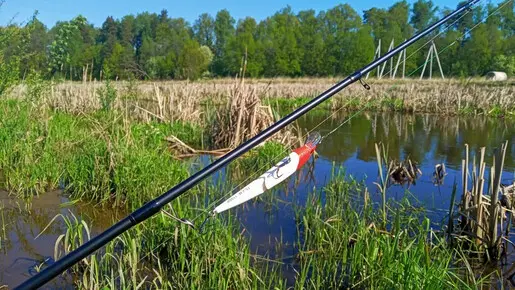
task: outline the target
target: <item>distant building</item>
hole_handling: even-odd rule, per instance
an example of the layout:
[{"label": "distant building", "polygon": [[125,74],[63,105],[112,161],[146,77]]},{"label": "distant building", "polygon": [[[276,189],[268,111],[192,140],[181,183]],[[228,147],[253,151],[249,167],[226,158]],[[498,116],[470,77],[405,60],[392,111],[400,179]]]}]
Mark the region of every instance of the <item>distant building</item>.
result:
[{"label": "distant building", "polygon": [[491,71],[486,74],[486,78],[487,80],[496,81],[506,81],[508,78],[506,73],[505,72]]}]

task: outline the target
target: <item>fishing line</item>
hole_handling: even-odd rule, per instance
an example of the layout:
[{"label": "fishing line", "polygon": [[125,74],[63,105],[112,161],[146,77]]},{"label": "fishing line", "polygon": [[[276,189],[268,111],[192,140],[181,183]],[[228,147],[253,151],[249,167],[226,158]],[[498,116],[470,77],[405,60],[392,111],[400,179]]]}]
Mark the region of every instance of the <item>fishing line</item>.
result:
[{"label": "fishing line", "polygon": [[[438,37],[467,15],[473,11],[469,9],[450,24],[448,25],[429,40],[413,52],[401,62],[403,64],[419,51],[432,42]],[[213,202],[205,209],[208,211],[215,205],[230,195],[235,190],[257,175],[264,169],[271,165],[268,164],[264,165],[245,179],[239,184],[234,187],[224,195],[214,202]],[[326,138],[331,135],[358,115],[363,112],[372,101],[370,100],[360,109],[328,133],[323,136],[321,143]],[[300,138],[305,138],[316,129],[327,122],[328,120],[332,118],[348,105],[350,101],[343,105],[311,129]],[[274,159],[278,158],[290,150],[285,148],[281,153],[276,154],[273,158]],[[369,90],[370,86],[360,79],[360,83],[365,89]],[[411,72],[408,76],[410,76],[420,69],[423,65]],[[508,3],[504,3],[505,4],[501,6],[495,11],[498,11]],[[467,31],[467,33],[474,29],[478,24]],[[482,2],[484,0],[480,0],[476,5]],[[440,51],[442,52],[450,46],[451,45]],[[388,74],[393,70],[389,70],[386,74]],[[199,217],[197,216],[192,220],[195,220]],[[490,15],[485,18],[486,20]],[[390,89],[394,87],[394,84]]]},{"label": "fishing line", "polygon": [[[209,214],[200,227],[201,230],[209,218],[213,216],[213,215],[210,211],[214,206],[229,196],[238,188],[256,176],[263,170],[271,165],[265,164],[227,192],[227,193],[208,205],[204,211],[207,211]],[[408,59],[409,59],[426,46],[434,41],[438,37],[456,24],[461,19],[473,11],[472,8],[461,15],[455,20],[418,48],[402,61],[401,64],[405,64]],[[364,111],[373,100],[366,102],[362,109],[359,110],[322,137],[322,141],[326,138],[331,135],[358,115]],[[311,133],[332,118],[351,103],[349,101],[333,112],[327,117],[311,129],[300,138],[306,138]],[[462,37],[466,34],[469,33],[480,24],[513,0],[510,0],[499,7],[493,12],[491,13],[481,21],[465,32],[461,36],[439,52],[440,54],[453,45]],[[424,65],[435,57],[434,55],[433,57],[407,75],[409,77],[422,68]],[[174,217],[174,219],[191,226],[193,224],[189,220],[181,219]],[[291,149],[284,149],[279,153],[272,158],[277,159]],[[369,90],[370,86],[360,79],[360,83],[365,89]],[[200,214],[191,219],[193,221],[197,220]],[[393,84],[390,89],[394,88],[398,84]],[[393,70],[390,70],[385,73],[388,74]],[[478,5],[482,0],[475,4]]]},{"label": "fishing line", "polygon": [[[489,14],[481,21],[476,24],[465,32],[450,44],[438,52],[439,53],[443,52],[460,40],[461,38],[481,24],[513,0],[509,0],[501,5],[496,10]],[[406,63],[407,60],[451,27],[466,15],[471,13],[472,9],[470,9],[465,13],[463,14],[449,25],[447,26],[430,40],[425,43],[412,53],[404,60],[400,63]],[[206,207],[207,211],[219,202],[231,194],[235,190],[252,178],[256,176],[258,172],[269,166],[269,165],[263,165],[260,169],[253,173],[243,181],[234,187],[220,198]],[[335,129],[334,129],[322,137],[322,139],[326,138],[347,123],[353,118],[365,110],[366,106],[372,102],[372,100],[365,103],[364,107],[347,119]],[[345,108],[346,104],[342,106],[310,130],[304,135],[301,137],[305,138],[317,128],[331,118],[338,112]],[[161,244],[152,249],[150,253],[142,257],[138,262],[139,263],[145,259],[154,251],[158,248],[166,244],[175,237],[171,236],[163,241]],[[172,219],[191,226],[189,221],[184,219],[180,219],[172,215]],[[274,156],[274,159],[289,151],[289,149],[284,149],[281,153]],[[424,66],[422,65],[407,75],[410,76]],[[201,213],[192,219],[194,221],[200,217]],[[369,85],[361,83],[368,90]],[[168,216],[172,214],[166,213],[162,213]],[[396,86],[398,84],[394,84],[390,89]],[[390,73],[393,70],[389,70],[386,74]],[[207,219],[203,223],[201,227],[206,223]],[[123,273],[126,274],[128,270]],[[121,274],[116,277],[119,278]],[[482,0],[476,4],[479,4]],[[376,81],[372,83],[378,83]]]}]

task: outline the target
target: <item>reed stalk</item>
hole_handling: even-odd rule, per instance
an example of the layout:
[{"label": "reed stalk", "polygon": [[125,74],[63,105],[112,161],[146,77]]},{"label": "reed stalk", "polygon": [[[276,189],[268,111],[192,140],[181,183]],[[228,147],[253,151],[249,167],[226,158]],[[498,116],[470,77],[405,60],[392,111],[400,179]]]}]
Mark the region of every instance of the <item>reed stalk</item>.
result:
[{"label": "reed stalk", "polygon": [[[472,167],[472,176],[469,176],[469,151],[467,145],[465,150],[466,155],[462,162],[462,181],[463,185],[462,198],[459,212],[461,216],[461,221],[458,234],[465,237],[468,237],[468,241],[474,241],[475,249],[486,255],[486,260],[498,260],[501,256],[501,242],[505,239],[509,239],[508,235],[502,232],[503,227],[509,226],[510,220],[502,222],[507,208],[501,205],[501,191],[500,182],[504,167],[504,163],[508,142],[502,143],[500,149],[495,152],[490,170],[489,181],[489,185],[486,197],[484,194],[485,173],[486,169],[485,156],[485,148],[480,148],[478,161],[474,155]],[[451,209],[449,224],[449,232],[452,225],[453,214]],[[472,188],[469,191],[469,177],[471,181]]]},{"label": "reed stalk", "polygon": [[382,208],[383,222],[386,226],[387,218],[387,209],[386,202],[387,204],[386,193],[388,185],[389,175],[389,171],[387,155],[384,144],[380,144],[380,147],[377,143],[375,144],[376,156],[378,166],[380,181],[380,185],[379,183],[375,183],[379,190],[381,194],[382,200]]},{"label": "reed stalk", "polygon": [[490,196],[489,221],[489,240],[488,247],[491,258],[498,259],[500,254],[500,245],[502,236],[498,236],[498,227],[502,222],[503,216],[499,200],[500,186],[500,182],[502,175],[508,142],[507,140],[505,143],[501,144],[501,148],[495,152],[493,159],[492,167],[490,173],[490,185],[491,191],[489,192]]}]

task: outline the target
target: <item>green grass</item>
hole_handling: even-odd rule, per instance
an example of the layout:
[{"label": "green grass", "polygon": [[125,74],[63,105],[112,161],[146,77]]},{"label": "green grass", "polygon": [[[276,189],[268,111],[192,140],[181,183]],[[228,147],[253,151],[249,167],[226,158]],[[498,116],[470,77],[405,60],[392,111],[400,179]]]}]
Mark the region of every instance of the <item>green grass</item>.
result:
[{"label": "green grass", "polygon": [[[422,211],[411,206],[407,201],[389,204],[390,210],[389,222],[383,229],[383,215],[377,212],[372,204],[363,208],[361,184],[338,173],[324,189],[310,193],[306,206],[296,205],[298,240],[295,246],[297,254],[292,266],[296,269],[295,289],[393,289],[401,287],[405,289],[473,289],[480,286],[481,282],[467,281],[468,272],[456,268],[459,252],[448,247],[444,239],[429,228],[429,220],[423,217]],[[262,261],[268,259],[272,261],[281,257],[267,256],[256,260],[249,247],[249,240],[242,232],[234,215],[230,211],[221,218],[210,220],[206,233],[202,234],[161,214],[118,238],[106,248],[104,253],[91,256],[87,262],[74,267],[77,287],[82,289],[101,288],[134,288],[139,285],[144,288],[167,289],[286,289],[287,285],[281,273],[283,269],[278,263]],[[194,221],[198,224],[205,216],[200,208],[206,207],[203,202],[206,198],[215,199],[226,191],[208,186],[178,199],[164,210],[180,217],[200,217]],[[76,218],[67,222],[69,229],[58,242],[57,249],[69,251],[81,243],[87,234],[87,225]]]},{"label": "green grass", "polygon": [[[210,226],[209,232],[203,235],[184,225],[179,224],[162,213],[155,218],[117,238],[100,253],[96,253],[72,268],[75,283],[78,289],[124,289],[141,287],[147,289],[270,289],[272,285],[281,287],[282,281],[268,265],[260,266],[252,263],[247,239],[239,234],[239,230],[230,218],[223,224],[219,221],[214,221]],[[56,241],[57,258],[70,251],[85,241],[89,231],[86,223],[74,217],[70,218],[63,217],[69,229]],[[190,209],[177,211],[184,214],[193,214]],[[179,201],[180,207],[186,206]]]},{"label": "green grass", "polygon": [[[472,288],[476,286],[465,283],[452,269],[455,255],[443,239],[439,238],[437,233],[430,231],[429,221],[411,207],[408,202],[389,204],[391,213],[387,227],[382,228],[383,220],[382,213],[375,210],[370,204],[364,208],[362,190],[352,181],[346,181],[342,175],[337,176],[321,191],[312,193],[308,200],[313,201],[297,213],[298,231],[302,233],[298,243],[301,275],[296,282],[296,288],[321,289],[346,289],[350,288],[369,289],[453,289]],[[428,239],[431,234],[432,242]]]},{"label": "green grass", "polygon": [[[197,126],[177,122],[169,124],[153,122],[149,123],[125,122],[116,113],[103,111],[90,115],[72,115],[55,111],[40,111],[23,102],[0,100],[0,110],[3,114],[0,129],[0,164],[7,189],[18,194],[37,194],[63,186],[73,198],[100,201],[113,201],[117,204],[133,198],[141,200],[154,195],[188,175],[186,164],[175,160],[168,148],[166,137],[172,134],[195,146],[201,146],[202,130]],[[142,188],[142,184],[147,184],[151,180],[155,181],[152,190]]]}]

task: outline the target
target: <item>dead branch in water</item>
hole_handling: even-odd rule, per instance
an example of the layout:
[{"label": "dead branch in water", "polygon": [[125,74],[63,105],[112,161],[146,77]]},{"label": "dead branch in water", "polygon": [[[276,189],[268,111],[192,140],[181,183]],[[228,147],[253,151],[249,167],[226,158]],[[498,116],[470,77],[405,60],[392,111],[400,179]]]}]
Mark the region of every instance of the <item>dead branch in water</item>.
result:
[{"label": "dead branch in water", "polygon": [[443,163],[435,165],[435,169],[433,173],[433,184],[437,186],[443,185],[444,183],[445,176],[447,175],[445,164],[446,163]]},{"label": "dead branch in water", "polygon": [[198,150],[191,147],[175,136],[171,135],[164,139],[170,143],[170,149],[175,153],[174,156],[175,158],[180,159],[191,157],[204,154],[219,156],[221,156],[228,152],[231,149],[227,148],[214,150]]},{"label": "dead branch in water", "polygon": [[392,184],[398,184],[402,185],[406,184],[410,185],[416,183],[416,181],[422,173],[420,169],[417,167],[417,163],[412,162],[409,158],[403,161],[390,161],[389,171],[388,175]]}]

